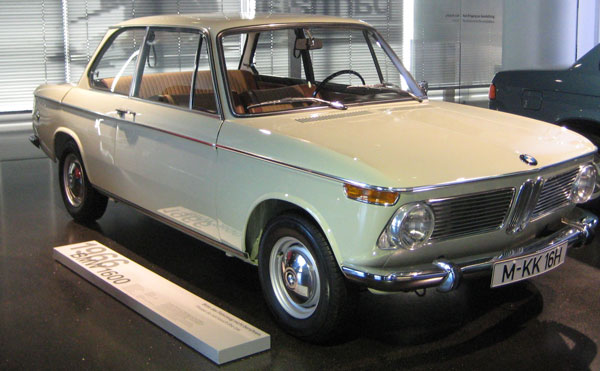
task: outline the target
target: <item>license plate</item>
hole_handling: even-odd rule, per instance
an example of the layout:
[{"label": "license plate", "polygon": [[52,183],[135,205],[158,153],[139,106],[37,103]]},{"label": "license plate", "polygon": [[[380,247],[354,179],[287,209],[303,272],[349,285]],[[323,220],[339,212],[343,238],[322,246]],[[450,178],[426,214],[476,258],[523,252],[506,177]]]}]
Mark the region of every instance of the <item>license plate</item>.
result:
[{"label": "license plate", "polygon": [[542,274],[555,268],[562,264],[565,260],[567,249],[567,244],[566,242],[555,247],[537,254],[511,260],[507,260],[498,262],[493,265],[493,269],[491,287],[496,287],[501,286],[533,277]]}]

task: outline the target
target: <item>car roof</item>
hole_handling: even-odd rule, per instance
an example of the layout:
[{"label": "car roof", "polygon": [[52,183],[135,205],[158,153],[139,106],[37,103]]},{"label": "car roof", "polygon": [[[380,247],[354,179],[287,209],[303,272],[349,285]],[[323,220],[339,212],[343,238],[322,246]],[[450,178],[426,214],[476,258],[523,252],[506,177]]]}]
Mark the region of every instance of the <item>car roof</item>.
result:
[{"label": "car roof", "polygon": [[177,26],[181,27],[205,29],[217,33],[223,30],[233,28],[262,25],[289,24],[305,23],[309,24],[320,23],[327,23],[368,25],[368,23],[358,20],[330,16],[312,15],[286,14],[257,14],[251,17],[245,16],[240,13],[211,13],[199,14],[163,15],[135,18],[119,23],[114,27],[137,26]]}]

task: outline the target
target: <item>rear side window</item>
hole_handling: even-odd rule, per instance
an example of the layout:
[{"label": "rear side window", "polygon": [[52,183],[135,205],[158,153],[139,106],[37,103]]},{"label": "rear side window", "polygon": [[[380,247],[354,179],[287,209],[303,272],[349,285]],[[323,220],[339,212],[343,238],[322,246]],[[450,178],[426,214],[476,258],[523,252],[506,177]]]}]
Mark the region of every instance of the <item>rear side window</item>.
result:
[{"label": "rear side window", "polygon": [[90,81],[92,86],[99,89],[125,95],[129,94],[140,50],[145,34],[145,29],[140,28],[138,29],[127,29],[120,32],[107,43],[100,54],[99,58],[90,72]]}]

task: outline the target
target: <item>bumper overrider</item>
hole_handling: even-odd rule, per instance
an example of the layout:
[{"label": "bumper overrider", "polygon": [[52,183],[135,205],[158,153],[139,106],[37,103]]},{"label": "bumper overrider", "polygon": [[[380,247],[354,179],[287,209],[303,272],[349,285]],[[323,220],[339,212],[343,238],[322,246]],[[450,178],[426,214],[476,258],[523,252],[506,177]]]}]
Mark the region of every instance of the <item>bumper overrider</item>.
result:
[{"label": "bumper overrider", "polygon": [[408,291],[426,288],[435,287],[441,292],[446,292],[456,289],[459,285],[463,277],[487,272],[491,274],[493,265],[500,262],[513,260],[544,252],[562,244],[566,244],[567,248],[580,247],[591,242],[594,236],[594,230],[598,223],[598,217],[577,207],[567,216],[562,219],[562,225],[560,229],[548,236],[536,240],[530,244],[502,252],[494,256],[487,258],[458,263],[441,259],[432,261],[429,268],[418,270],[396,272],[385,275],[374,274],[344,266],[342,266],[342,271],[348,279],[363,284],[372,289],[389,292],[400,291]]}]

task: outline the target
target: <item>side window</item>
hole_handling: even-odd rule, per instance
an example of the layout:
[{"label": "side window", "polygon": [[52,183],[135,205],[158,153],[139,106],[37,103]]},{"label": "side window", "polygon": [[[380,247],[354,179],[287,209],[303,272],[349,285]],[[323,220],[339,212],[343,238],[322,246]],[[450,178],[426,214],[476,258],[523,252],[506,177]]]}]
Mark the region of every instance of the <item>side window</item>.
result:
[{"label": "side window", "polygon": [[198,31],[186,31],[175,29],[153,29],[148,33],[147,43],[143,53],[144,63],[143,70],[136,94],[140,98],[186,108],[190,107],[192,83],[196,64],[196,55],[199,45],[202,47],[199,63],[199,67],[195,85],[193,108],[216,112],[212,79],[206,52],[206,47],[200,43],[202,36]]},{"label": "side window", "polygon": [[145,33],[145,29],[127,29],[115,35],[101,53],[99,59],[95,64],[93,69],[90,73],[90,81],[92,86],[96,88],[113,92],[120,94],[128,95],[129,93],[141,45],[143,41]]},{"label": "side window", "polygon": [[217,112],[215,97],[214,87],[208,50],[208,45],[204,36],[199,51],[198,68],[196,76],[193,109],[215,113]]}]

